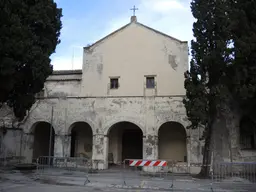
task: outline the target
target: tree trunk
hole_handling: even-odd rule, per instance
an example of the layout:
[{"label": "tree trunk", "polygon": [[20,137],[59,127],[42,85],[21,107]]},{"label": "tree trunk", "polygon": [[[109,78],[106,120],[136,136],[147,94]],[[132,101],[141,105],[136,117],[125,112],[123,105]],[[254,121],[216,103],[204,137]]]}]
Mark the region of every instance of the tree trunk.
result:
[{"label": "tree trunk", "polygon": [[203,154],[203,164],[202,164],[200,173],[197,175],[202,178],[206,178],[210,176],[210,172],[211,156],[211,146],[212,130],[212,124],[210,124],[207,129],[205,135],[205,142]]}]

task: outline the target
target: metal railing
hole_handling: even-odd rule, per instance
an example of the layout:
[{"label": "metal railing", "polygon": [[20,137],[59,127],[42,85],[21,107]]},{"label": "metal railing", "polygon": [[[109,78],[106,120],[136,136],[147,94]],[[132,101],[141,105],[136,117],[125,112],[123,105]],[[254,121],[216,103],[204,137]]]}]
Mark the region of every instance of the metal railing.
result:
[{"label": "metal railing", "polygon": [[88,174],[92,167],[90,159],[82,157],[62,157],[46,156],[42,156],[37,158],[37,174],[41,176],[44,175],[58,176],[63,175],[72,175],[74,176],[85,177],[85,180],[84,184],[90,182]]},{"label": "metal railing", "polygon": [[222,162],[224,163],[219,163],[214,165],[213,170],[213,180],[216,182],[232,182],[239,181],[243,183],[256,183],[256,162]]},{"label": "metal railing", "polygon": [[[139,188],[145,188],[145,185],[149,185],[149,183],[151,187],[170,189],[174,190],[183,188],[184,190],[185,185],[189,185],[190,190],[195,190],[199,186],[207,190],[214,191],[218,189],[234,189],[239,190],[245,188],[256,188],[256,163],[247,163],[243,162],[237,163],[217,163],[210,165],[203,165],[199,163],[174,162],[162,160],[129,159],[128,159],[116,165],[117,173],[121,173],[120,178],[123,182],[123,186],[133,187],[136,186]],[[208,167],[210,171],[210,175],[206,178],[198,177],[198,173],[200,173],[202,166]],[[167,162],[162,166],[157,166],[153,165],[152,161],[156,162],[158,161]],[[184,184],[184,181],[190,181],[187,183]],[[159,162],[158,165],[162,165]]]},{"label": "metal railing", "polygon": [[152,189],[160,188],[173,190],[180,189],[187,191],[189,189],[185,187],[189,185],[190,190],[196,190],[199,186],[207,190],[213,191],[223,188],[228,189],[235,189],[256,188],[256,162],[252,162],[248,163],[244,162],[228,163],[216,163],[212,165],[203,165],[208,166],[211,172],[210,177],[203,179],[196,178],[193,176],[200,172],[202,165],[183,162],[173,162],[164,160],[128,159],[121,162],[117,163],[108,170],[98,170],[96,174],[92,174],[91,169],[97,169],[97,166],[92,167],[92,162],[96,163],[99,161],[93,161],[89,159],[81,157],[39,157],[37,160],[37,172],[42,175],[69,175],[72,177],[85,177],[85,184],[92,182],[109,182],[109,185],[119,185],[119,187],[130,187],[145,188],[149,187]]}]

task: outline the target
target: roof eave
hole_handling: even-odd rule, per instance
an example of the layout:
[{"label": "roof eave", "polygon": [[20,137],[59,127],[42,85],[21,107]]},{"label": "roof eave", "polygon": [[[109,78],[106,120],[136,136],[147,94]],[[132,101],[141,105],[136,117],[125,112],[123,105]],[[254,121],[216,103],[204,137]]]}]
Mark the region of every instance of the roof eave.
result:
[{"label": "roof eave", "polygon": [[141,26],[146,28],[154,32],[164,36],[171,39],[180,43],[184,43],[184,44],[189,42],[187,41],[182,41],[178,39],[164,33],[155,29],[145,25],[141,23],[137,22],[137,24],[141,25]]},{"label": "roof eave", "polygon": [[92,48],[106,39],[112,36],[113,35],[114,35],[120,31],[124,29],[132,23],[135,23],[150,30],[166,37],[176,41],[182,44],[188,44],[188,41],[182,41],[169,35],[168,35],[157,30],[147,26],[143,24],[136,21],[137,22],[131,22],[118,29],[106,36],[97,41],[91,45],[84,47],[82,48],[86,51],[90,50]]},{"label": "roof eave", "polygon": [[120,31],[124,29],[132,23],[129,23],[127,24],[111,33],[97,41],[91,45],[89,46],[83,47],[84,50],[88,50],[95,46],[96,45],[107,39],[112,36],[116,34]]}]

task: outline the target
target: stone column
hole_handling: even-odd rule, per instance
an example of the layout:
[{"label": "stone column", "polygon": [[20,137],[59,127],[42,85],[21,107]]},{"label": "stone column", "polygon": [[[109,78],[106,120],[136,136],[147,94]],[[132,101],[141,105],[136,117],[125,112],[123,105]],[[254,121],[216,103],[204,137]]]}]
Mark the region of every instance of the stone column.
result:
[{"label": "stone column", "polygon": [[108,167],[108,138],[106,135],[100,134],[95,134],[97,135],[93,135],[93,153],[92,158],[93,168],[96,169],[107,169]]},{"label": "stone column", "polygon": [[[151,135],[147,134],[149,135],[143,136],[143,159],[152,160],[157,160],[158,158],[158,136]],[[150,172],[154,172],[158,170],[158,168],[156,167],[143,167],[144,171]]]},{"label": "stone column", "polygon": [[71,136],[70,135],[58,134],[60,135],[55,135],[54,152],[54,156],[57,157],[70,157],[71,140]]},{"label": "stone column", "polygon": [[202,159],[202,150],[200,138],[200,132],[197,130],[190,130],[190,132],[188,136],[187,137],[187,166],[189,167],[188,171],[192,174],[197,174],[199,173],[201,169]]},{"label": "stone column", "polygon": [[192,150],[191,152],[192,149],[191,136],[187,136],[186,140],[186,144],[187,158],[187,166],[190,167],[191,154]]},{"label": "stone column", "polygon": [[30,163],[32,163],[33,159],[33,155],[34,141],[34,135],[31,133],[23,133],[22,137],[21,138],[22,142],[21,140],[21,152],[23,157],[25,157],[25,162]]}]

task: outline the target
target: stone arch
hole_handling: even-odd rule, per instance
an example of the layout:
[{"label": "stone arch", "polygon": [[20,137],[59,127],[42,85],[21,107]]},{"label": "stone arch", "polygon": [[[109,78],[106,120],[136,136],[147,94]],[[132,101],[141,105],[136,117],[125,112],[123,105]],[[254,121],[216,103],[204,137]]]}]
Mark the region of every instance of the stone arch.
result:
[{"label": "stone arch", "polygon": [[56,132],[54,128],[49,122],[45,121],[38,121],[33,124],[28,132],[34,136],[33,149],[33,159],[35,159],[41,156],[52,156],[54,155],[54,151],[55,135]]},{"label": "stone arch", "polygon": [[71,124],[71,125],[69,128],[68,132],[71,136],[71,140],[70,155],[72,157],[81,157],[92,158],[93,140],[93,131],[91,125],[88,123],[83,121],[79,121]]},{"label": "stone arch", "polygon": [[[50,120],[41,118],[39,119],[35,119],[31,121],[26,121],[23,125],[23,122],[20,126],[20,128],[22,128],[24,132],[25,133],[29,134],[33,133],[34,130],[37,124],[41,122],[45,122],[50,124],[51,123]],[[56,131],[54,124],[53,126],[55,131]]]},{"label": "stone arch", "polygon": [[188,155],[187,146],[187,133],[185,128],[181,123],[173,121],[169,121],[164,123],[158,128],[158,153],[159,159],[163,159],[167,160],[171,162],[187,162],[187,153]]},{"label": "stone arch", "polygon": [[143,157],[143,131],[139,126],[134,123],[127,121],[121,121],[114,124],[109,128],[107,133],[106,133],[108,137],[108,159],[109,165],[116,164],[120,164],[126,159],[142,159]]},{"label": "stone arch", "polygon": [[75,124],[80,122],[83,123],[81,122],[88,124],[90,126],[94,136],[96,133],[95,124],[91,121],[87,119],[76,119],[78,120],[73,120],[69,123],[66,125],[66,129],[65,131],[67,135],[70,135],[73,127]]},{"label": "stone arch", "polygon": [[155,134],[158,135],[160,127],[164,124],[170,122],[174,122],[178,123],[183,126],[183,127],[185,131],[187,136],[191,136],[188,134],[190,134],[187,128],[186,130],[186,128],[190,123],[187,119],[187,117],[186,116],[182,117],[184,116],[180,116],[180,118],[164,118],[159,121],[158,122],[156,125],[156,127]]},{"label": "stone arch", "polygon": [[113,126],[114,125],[118,123],[123,122],[131,123],[135,125],[140,128],[143,133],[144,136],[145,134],[145,129],[143,125],[143,123],[138,120],[136,120],[132,118],[117,118],[107,123],[105,127],[103,129],[104,133],[103,131],[104,135],[108,135],[108,134],[110,130]]},{"label": "stone arch", "polygon": [[243,116],[240,120],[239,127],[239,138],[240,148],[245,150],[248,149],[248,150],[252,149],[256,149],[256,124],[251,118],[247,116]]}]

